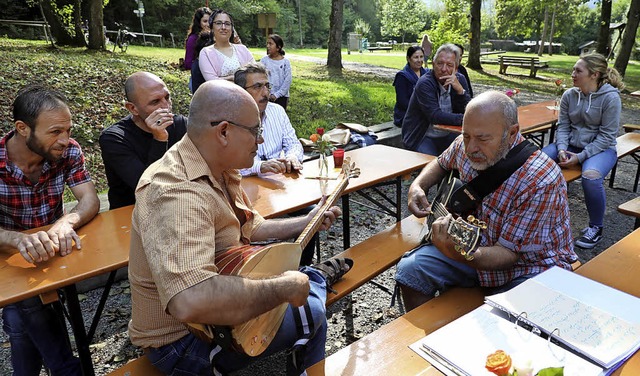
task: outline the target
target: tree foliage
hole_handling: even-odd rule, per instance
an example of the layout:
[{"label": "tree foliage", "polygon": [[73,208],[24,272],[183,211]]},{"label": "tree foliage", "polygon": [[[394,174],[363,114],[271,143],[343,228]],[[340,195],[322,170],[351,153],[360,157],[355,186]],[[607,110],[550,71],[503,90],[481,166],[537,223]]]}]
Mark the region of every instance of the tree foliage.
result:
[{"label": "tree foliage", "polygon": [[426,11],[426,5],[420,0],[380,0],[380,4],[381,34],[388,37],[400,37],[404,44],[406,35],[418,35],[425,26],[425,20],[421,17]]},{"label": "tree foliage", "polygon": [[433,44],[434,51],[441,45],[449,42],[463,44],[467,44],[470,28],[467,18],[467,14],[469,14],[469,4],[467,0],[445,0],[445,10],[443,15],[439,18],[435,27],[428,31],[428,33]]}]

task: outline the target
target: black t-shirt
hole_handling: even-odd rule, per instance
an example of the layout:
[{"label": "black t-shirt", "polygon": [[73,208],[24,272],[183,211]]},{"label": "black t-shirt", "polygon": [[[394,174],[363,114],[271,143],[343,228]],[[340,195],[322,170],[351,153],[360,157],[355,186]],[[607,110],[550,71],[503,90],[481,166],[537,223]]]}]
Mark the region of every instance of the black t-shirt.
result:
[{"label": "black t-shirt", "polygon": [[169,135],[168,142],[161,142],[154,140],[152,134],[141,129],[134,123],[131,114],[117,123],[104,130],[99,139],[107,179],[109,187],[108,197],[110,205],[110,209],[114,209],[135,203],[135,189],[142,174],[147,167],[162,157],[167,150],[183,137],[186,133],[187,118],[180,115],[175,115],[173,124],[166,128]]}]

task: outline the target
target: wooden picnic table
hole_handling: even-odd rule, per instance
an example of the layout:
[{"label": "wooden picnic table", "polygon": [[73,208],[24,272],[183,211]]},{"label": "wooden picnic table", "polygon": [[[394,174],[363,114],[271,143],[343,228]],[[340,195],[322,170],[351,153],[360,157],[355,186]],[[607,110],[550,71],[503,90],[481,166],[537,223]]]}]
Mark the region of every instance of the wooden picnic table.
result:
[{"label": "wooden picnic table", "polygon": [[[544,137],[545,132],[550,131],[550,142],[554,141],[555,125],[558,120],[558,112],[556,108],[555,100],[548,100],[546,101],[538,102],[523,106],[518,106],[518,119],[521,133],[526,136],[531,136],[532,134],[542,132]],[[433,128],[448,131],[454,133],[461,133],[462,126],[448,125],[440,125],[436,124]],[[537,138],[535,140],[538,146],[542,147],[542,140]]]},{"label": "wooden picnic table", "polygon": [[[132,206],[121,208],[100,213],[89,222],[77,230],[82,242],[82,250],[75,250],[66,257],[55,256],[47,261],[35,265],[27,262],[16,250],[15,253],[0,253],[0,307],[32,297],[40,295],[45,302],[55,301],[57,289],[64,289],[71,323],[83,371],[85,376],[94,374],[89,347],[92,338],[86,331],[75,284],[83,280],[112,271],[111,283],[117,269],[128,265]],[[90,334],[94,331],[101,313],[100,308],[93,317]],[[46,226],[28,231],[32,233],[50,227]],[[109,296],[106,288],[102,298]]]},{"label": "wooden picnic table", "polygon": [[[442,375],[442,373],[413,351],[408,346],[443,326],[478,307],[483,303],[483,296],[480,289],[468,289],[458,288],[447,292],[411,311],[314,365],[307,370],[308,376],[331,375]],[[640,249],[637,245],[640,241],[640,229],[633,232],[576,270],[578,274],[640,298]],[[634,376],[640,374],[640,352],[636,352],[626,363],[612,374],[618,376]]]},{"label": "wooden picnic table", "polygon": [[[422,168],[435,157],[433,156],[384,145],[375,144],[367,147],[346,151],[344,156],[350,158],[361,170],[360,177],[351,179],[342,196],[343,218],[349,218],[349,200],[351,194],[356,194],[366,200],[380,210],[395,217],[397,221],[401,220],[401,210],[403,203],[401,199],[401,179]],[[320,181],[306,178],[318,175],[318,160],[305,161],[301,173],[267,175],[262,177],[254,176],[243,178],[241,184],[255,208],[262,216],[270,218],[277,217],[305,208],[318,202],[322,196]],[[344,249],[350,248],[350,232],[349,221],[344,221],[343,230]],[[377,188],[383,185],[396,185],[396,197],[389,197]],[[331,192],[337,182],[329,179],[327,186],[327,193]],[[333,170],[333,159],[329,158],[331,176],[337,176],[339,170]],[[375,188],[376,197],[361,191],[366,188]]]}]

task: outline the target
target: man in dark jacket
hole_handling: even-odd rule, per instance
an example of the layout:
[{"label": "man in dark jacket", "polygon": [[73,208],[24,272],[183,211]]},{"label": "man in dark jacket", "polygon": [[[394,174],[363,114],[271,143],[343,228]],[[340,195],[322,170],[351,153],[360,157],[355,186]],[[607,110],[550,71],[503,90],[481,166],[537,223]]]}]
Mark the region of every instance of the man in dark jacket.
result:
[{"label": "man in dark jacket", "polygon": [[461,125],[466,106],[470,99],[466,79],[458,72],[459,50],[454,44],[445,44],[439,47],[434,57],[433,68],[418,80],[404,119],[402,129],[402,137],[404,145],[408,149],[432,155],[438,155],[450,145],[457,135],[449,132],[434,129],[433,124],[452,125]]},{"label": "man in dark jacket", "polygon": [[108,197],[111,209],[134,204],[135,198],[134,191],[141,175],[148,166],[162,157],[167,150],[183,137],[186,132],[186,118],[172,113],[172,105],[170,93],[164,82],[156,75],[146,72],[136,72],[127,78],[125,83],[126,107],[130,114],[115,124],[104,130],[99,139],[109,188]]}]

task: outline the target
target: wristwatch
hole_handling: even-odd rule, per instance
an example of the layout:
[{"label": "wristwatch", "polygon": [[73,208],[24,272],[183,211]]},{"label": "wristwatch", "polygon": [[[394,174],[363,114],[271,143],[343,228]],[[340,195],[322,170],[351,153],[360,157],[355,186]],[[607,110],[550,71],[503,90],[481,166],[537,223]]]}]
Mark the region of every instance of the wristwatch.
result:
[{"label": "wristwatch", "polygon": [[463,91],[460,95],[464,96],[466,93],[466,89],[463,88]]}]

